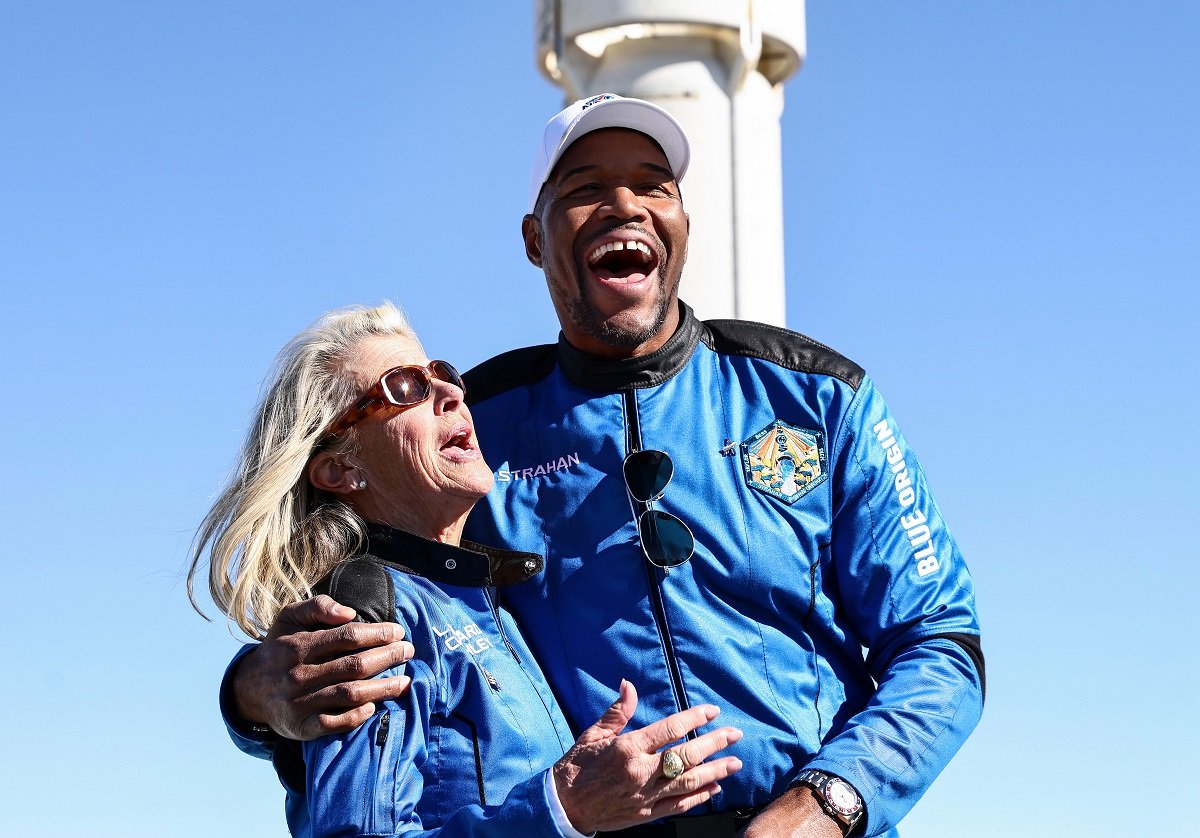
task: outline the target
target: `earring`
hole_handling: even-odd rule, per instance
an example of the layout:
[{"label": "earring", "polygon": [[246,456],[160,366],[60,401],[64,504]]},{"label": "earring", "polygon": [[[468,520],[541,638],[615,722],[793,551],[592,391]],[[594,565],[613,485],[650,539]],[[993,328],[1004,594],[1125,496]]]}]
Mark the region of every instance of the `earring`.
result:
[{"label": "earring", "polygon": [[367,488],[367,482],[363,479],[360,478],[353,486],[356,490],[363,490]]}]

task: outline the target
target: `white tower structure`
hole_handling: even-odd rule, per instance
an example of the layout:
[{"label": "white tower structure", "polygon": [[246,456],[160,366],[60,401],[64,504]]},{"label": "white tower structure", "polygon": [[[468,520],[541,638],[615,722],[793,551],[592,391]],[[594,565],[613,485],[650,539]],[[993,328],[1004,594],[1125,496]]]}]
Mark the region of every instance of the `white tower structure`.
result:
[{"label": "white tower structure", "polygon": [[564,89],[566,102],[605,92],[651,100],[670,111],[684,127],[692,143],[692,162],[682,188],[691,221],[691,234],[681,293],[701,318],[732,317],[785,325],[785,300],[780,127],[784,81],[796,72],[804,59],[806,34],[804,0],[536,0],[536,61],[543,74]]}]

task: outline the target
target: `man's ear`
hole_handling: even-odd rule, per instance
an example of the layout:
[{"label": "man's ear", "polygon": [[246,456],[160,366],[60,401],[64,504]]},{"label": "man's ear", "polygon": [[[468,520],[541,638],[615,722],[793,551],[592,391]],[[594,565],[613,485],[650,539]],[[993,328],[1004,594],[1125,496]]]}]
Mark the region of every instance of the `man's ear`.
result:
[{"label": "man's ear", "polygon": [[690,240],[690,215],[685,212],[686,229],[687,235],[685,238],[684,246],[683,263],[681,264],[686,264],[687,250],[687,245]]},{"label": "man's ear", "polygon": [[306,472],[309,483],[315,488],[337,494],[345,495],[359,490],[359,483],[362,479],[357,467],[343,460],[345,455],[322,451],[314,456],[307,465]]},{"label": "man's ear", "polygon": [[533,265],[539,268],[543,267],[543,238],[540,220],[532,214],[526,214],[522,220],[522,236],[524,241],[527,258]]}]

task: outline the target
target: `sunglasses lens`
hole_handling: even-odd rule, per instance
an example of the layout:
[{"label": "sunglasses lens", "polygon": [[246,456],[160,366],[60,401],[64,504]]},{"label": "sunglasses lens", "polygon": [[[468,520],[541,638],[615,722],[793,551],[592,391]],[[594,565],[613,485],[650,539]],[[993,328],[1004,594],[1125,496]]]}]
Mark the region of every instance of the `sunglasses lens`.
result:
[{"label": "sunglasses lens", "polygon": [[629,455],[624,462],[624,477],[630,493],[638,502],[647,502],[658,499],[663,493],[673,474],[673,463],[669,455],[664,452],[655,450],[642,450]]},{"label": "sunglasses lens", "polygon": [[420,368],[401,367],[390,372],[383,380],[383,384],[394,403],[401,406],[416,405],[430,396],[431,383],[429,379]]},{"label": "sunglasses lens", "polygon": [[460,374],[452,365],[447,362],[438,360],[430,361],[429,368],[438,379],[451,384],[455,386],[465,394],[465,386]]},{"label": "sunglasses lens", "polygon": [[639,533],[644,552],[651,563],[660,567],[669,568],[678,566],[691,558],[694,550],[694,540],[690,531],[684,523],[674,515],[658,510],[648,510],[641,515],[638,520]]}]

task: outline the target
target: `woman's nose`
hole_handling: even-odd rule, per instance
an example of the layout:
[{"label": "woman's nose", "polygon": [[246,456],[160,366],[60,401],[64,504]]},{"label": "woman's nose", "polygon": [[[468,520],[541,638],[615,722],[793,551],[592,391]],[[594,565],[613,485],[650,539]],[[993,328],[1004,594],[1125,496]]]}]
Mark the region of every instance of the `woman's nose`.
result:
[{"label": "woman's nose", "polygon": [[440,379],[433,379],[432,384],[434,389],[432,399],[436,413],[443,413],[453,409],[461,404],[464,394],[458,386]]}]

